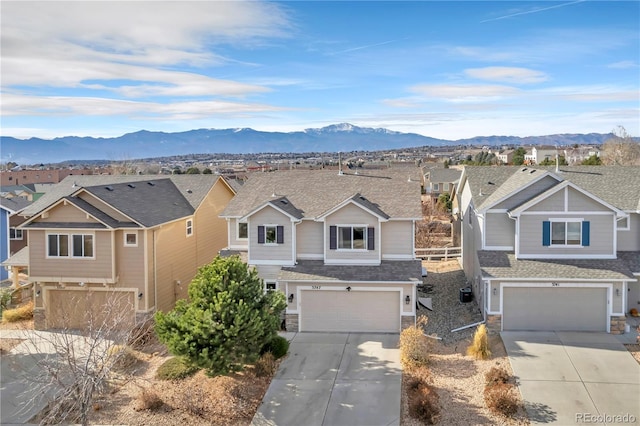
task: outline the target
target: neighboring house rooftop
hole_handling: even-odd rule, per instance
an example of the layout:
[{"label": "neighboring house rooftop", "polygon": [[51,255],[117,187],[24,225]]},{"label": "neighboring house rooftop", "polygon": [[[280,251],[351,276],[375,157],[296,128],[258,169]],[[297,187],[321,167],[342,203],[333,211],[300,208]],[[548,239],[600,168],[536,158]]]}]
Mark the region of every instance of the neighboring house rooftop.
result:
[{"label": "neighboring house rooftop", "polygon": [[539,173],[548,173],[560,182],[567,180],[608,203],[624,211],[640,211],[640,167],[634,166],[569,166],[560,167],[559,172],[555,172],[555,166],[465,166],[464,174],[472,194],[476,208],[481,209],[489,206],[506,195],[514,192],[523,186],[540,177]]},{"label": "neighboring house rooftop", "polygon": [[585,279],[589,280],[596,279],[626,280],[635,279],[625,260],[619,259],[562,259],[552,260],[548,259],[542,260],[516,259],[515,253],[500,251],[478,251],[478,259],[485,278],[533,278],[540,279],[544,278],[563,279]]},{"label": "neighboring house rooftop", "polygon": [[[166,220],[192,214],[197,208],[219,178],[215,175],[97,175],[77,176],[73,175],[67,177],[58,184],[54,186],[40,198],[20,213],[25,216],[33,216],[37,214],[59,200],[77,193],[83,188],[102,199],[145,226],[152,226]],[[128,184],[132,184],[136,188],[130,188]],[[112,191],[107,190],[107,186],[111,187]],[[160,211],[165,209],[169,211]]]},{"label": "neighboring house rooftop", "polygon": [[366,170],[358,173],[346,172],[340,176],[336,170],[302,170],[278,171],[252,174],[239,192],[229,203],[220,216],[226,217],[242,217],[268,203],[283,197],[305,218],[316,218],[349,199],[383,217],[398,218],[420,218],[420,171],[417,167],[413,169]]},{"label": "neighboring house rooftop", "polygon": [[435,183],[438,182],[447,182],[451,183],[456,182],[460,178],[462,171],[457,169],[451,168],[437,168],[431,169],[425,173],[429,175],[428,180]]},{"label": "neighboring house rooftop", "polygon": [[21,197],[17,197],[9,198],[0,197],[0,206],[6,210],[13,214],[14,213],[19,212],[28,207],[32,202],[25,199]]}]

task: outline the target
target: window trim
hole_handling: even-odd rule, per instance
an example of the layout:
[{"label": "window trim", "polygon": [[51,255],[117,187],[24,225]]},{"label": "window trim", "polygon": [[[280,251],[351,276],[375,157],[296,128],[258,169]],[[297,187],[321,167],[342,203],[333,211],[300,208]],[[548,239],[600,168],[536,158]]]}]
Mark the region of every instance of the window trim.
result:
[{"label": "window trim", "polygon": [[[248,240],[249,232],[249,225],[247,221],[242,222],[240,221],[236,221],[236,240],[243,241],[244,241]],[[246,237],[240,237],[240,225],[242,224],[246,225]]]},{"label": "window trim", "polygon": [[[263,289],[265,293],[269,292],[270,291],[277,291],[279,290],[279,286],[277,281],[275,280],[264,280],[263,283]],[[268,285],[274,285],[274,288],[272,289],[268,289]]]},{"label": "window trim", "polygon": [[[274,246],[277,245],[277,225],[273,224],[265,224],[264,227],[264,245],[270,245]],[[268,241],[268,231],[269,229],[273,229],[273,240],[272,242]]]},{"label": "window trim", "polygon": [[[13,241],[19,241],[24,239],[24,234],[23,229],[18,228],[14,227],[10,227],[9,234],[10,234],[10,238],[9,239]],[[18,238],[17,236],[18,232],[20,236]]]},{"label": "window trim", "polygon": [[[134,232],[124,232],[124,236],[123,240],[125,248],[126,247],[137,247],[138,245],[138,232],[136,231]],[[134,235],[135,237],[135,243],[128,243],[127,237],[129,236],[127,235]]]},{"label": "window trim", "polygon": [[[276,246],[284,244],[284,226],[276,224],[264,224],[257,226],[257,244],[267,246]],[[275,238],[272,243],[267,241],[267,232],[270,228],[274,229],[275,234],[274,235]],[[262,241],[261,243],[261,227],[262,229]]]},{"label": "window trim", "polygon": [[[71,259],[78,260],[82,259],[89,260],[95,260],[96,256],[96,240],[95,233],[91,232],[74,233],[68,232],[48,232],[45,234],[46,246],[45,259]],[[92,250],[92,256],[74,256],[74,240],[76,236],[83,236],[83,246],[84,244],[84,236],[91,236]],[[59,236],[67,236],[67,255],[50,255],[50,236],[57,235],[59,243]],[[58,254],[59,252],[59,246],[58,248]]]},{"label": "window trim", "polygon": [[[368,230],[369,226],[360,224],[336,224],[336,251],[355,252],[364,252],[368,251]],[[340,243],[341,229],[345,228],[351,228],[351,248],[346,248],[340,247]],[[363,232],[363,248],[353,248],[353,244],[354,240],[353,236],[354,228],[362,228]]]},{"label": "window trim", "polygon": [[[548,245],[543,244],[544,247],[555,248],[560,248],[564,249],[569,248],[581,248],[586,247],[590,244],[584,244],[585,240],[584,230],[585,232],[585,222],[587,223],[590,221],[586,221],[582,218],[551,218],[546,222],[549,222],[549,236]],[[568,229],[568,223],[575,223],[579,224],[579,242],[575,244],[569,244],[567,239],[569,234]],[[559,223],[564,224],[564,244],[554,243],[553,232],[554,225]],[[544,221],[543,222],[543,230],[544,228]]]},{"label": "window trim", "polygon": [[194,232],[194,223],[193,218],[189,218],[191,219],[187,219],[185,223],[185,228],[186,236],[189,237],[193,236]]}]

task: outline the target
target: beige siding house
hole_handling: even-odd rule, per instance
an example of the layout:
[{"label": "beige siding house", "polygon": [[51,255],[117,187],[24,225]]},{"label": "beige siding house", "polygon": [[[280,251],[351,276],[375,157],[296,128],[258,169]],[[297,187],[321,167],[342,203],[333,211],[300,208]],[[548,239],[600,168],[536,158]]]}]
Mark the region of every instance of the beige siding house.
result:
[{"label": "beige siding house", "polygon": [[640,168],[615,166],[578,166],[558,168],[556,167],[464,167],[457,201],[462,214],[461,225],[464,270],[473,287],[475,298],[490,327],[499,330],[553,330],[623,332],[631,309],[640,309]]},{"label": "beige siding house", "polygon": [[264,281],[266,290],[284,291],[288,301],[285,317],[287,331],[397,332],[415,322],[416,285],[421,279],[420,261],[415,259],[414,240],[415,221],[421,219],[420,172],[418,168],[410,171],[389,169],[356,174],[333,171],[281,171],[253,174],[220,216],[228,221],[229,238],[227,244],[230,253],[242,253]]},{"label": "beige siding house", "polygon": [[218,216],[236,193],[223,178],[210,175],[180,175],[173,176],[70,176],[20,213],[28,219],[19,227],[29,236],[28,264],[30,281],[34,283],[35,319],[37,329],[66,328],[84,328],[89,320],[113,319],[125,326],[144,320],[157,310],[171,310],[177,299],[187,298],[187,287],[200,266],[210,262],[227,243],[227,222]]}]

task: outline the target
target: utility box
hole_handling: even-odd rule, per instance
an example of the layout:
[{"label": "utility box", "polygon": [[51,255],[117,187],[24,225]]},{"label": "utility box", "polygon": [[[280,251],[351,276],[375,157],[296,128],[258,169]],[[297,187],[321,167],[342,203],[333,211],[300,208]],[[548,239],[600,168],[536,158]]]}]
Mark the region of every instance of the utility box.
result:
[{"label": "utility box", "polygon": [[465,288],[461,288],[460,291],[460,295],[459,295],[461,304],[462,303],[467,303],[471,302],[473,297],[472,290],[469,286]]}]

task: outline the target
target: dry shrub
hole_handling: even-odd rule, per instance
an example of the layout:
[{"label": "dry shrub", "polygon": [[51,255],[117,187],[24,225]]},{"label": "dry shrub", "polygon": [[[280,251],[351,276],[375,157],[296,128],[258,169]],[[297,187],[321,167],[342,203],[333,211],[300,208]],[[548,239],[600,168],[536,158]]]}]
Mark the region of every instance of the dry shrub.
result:
[{"label": "dry shrub", "polygon": [[486,360],[491,356],[491,352],[489,346],[489,341],[487,331],[485,324],[480,324],[477,329],[474,335],[473,342],[467,349],[467,355],[472,356],[477,359],[482,360]]},{"label": "dry shrub", "polygon": [[266,352],[261,356],[255,364],[255,375],[258,377],[265,377],[272,376],[275,372],[277,365],[274,355],[270,352]]},{"label": "dry shrub", "polygon": [[486,386],[490,386],[498,384],[503,384],[508,383],[510,379],[510,375],[504,368],[492,367],[485,375]]},{"label": "dry shrub", "polygon": [[401,332],[399,341],[401,361],[403,367],[409,370],[419,368],[427,365],[429,360],[430,346],[430,341],[424,334],[422,327],[427,321],[427,317],[422,316],[418,319],[417,324],[405,329]]},{"label": "dry shrub", "polygon": [[16,322],[33,318],[33,310],[34,306],[32,300],[24,305],[18,307],[13,309],[4,310],[2,313],[2,318],[3,322]]},{"label": "dry shrub", "polygon": [[438,396],[434,389],[419,378],[415,377],[411,377],[407,383],[408,404],[409,414],[413,417],[420,420],[425,424],[435,424],[439,413]]},{"label": "dry shrub", "polygon": [[111,345],[107,351],[108,357],[112,364],[115,370],[125,370],[132,367],[137,364],[139,360],[135,351],[128,346],[122,345]]},{"label": "dry shrub", "polygon": [[140,391],[136,400],[136,404],[134,408],[135,411],[150,410],[156,410],[163,406],[163,402],[158,393],[153,390],[148,388],[145,388]]},{"label": "dry shrub", "polygon": [[147,344],[154,340],[155,336],[154,325],[154,320],[148,320],[134,326],[130,334],[127,344],[133,348],[137,350],[141,350],[145,348]]},{"label": "dry shrub", "polygon": [[186,387],[185,391],[179,397],[179,403],[181,408],[193,415],[199,417],[204,417],[206,413],[208,405],[207,396],[203,389],[199,386],[193,384],[190,386]]},{"label": "dry shrub", "polygon": [[485,386],[484,394],[485,402],[490,411],[507,417],[511,417],[518,411],[519,405],[519,401],[515,394],[515,386],[508,383],[497,383],[495,384]]}]

